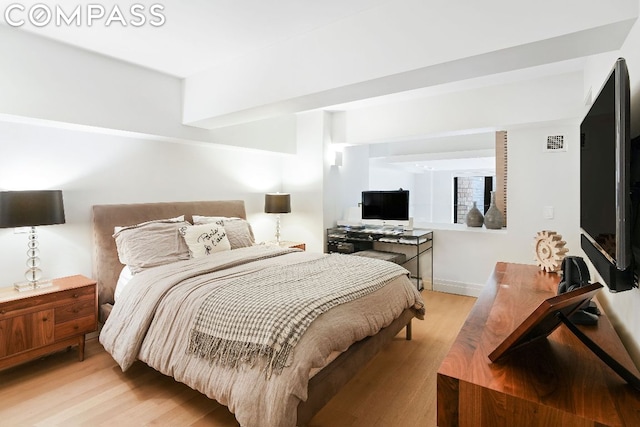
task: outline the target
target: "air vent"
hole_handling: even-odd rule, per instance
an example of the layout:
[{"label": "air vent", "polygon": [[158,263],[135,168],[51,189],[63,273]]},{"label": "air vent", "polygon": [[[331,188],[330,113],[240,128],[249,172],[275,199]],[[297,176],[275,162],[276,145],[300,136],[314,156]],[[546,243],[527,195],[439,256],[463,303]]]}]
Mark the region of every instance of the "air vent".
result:
[{"label": "air vent", "polygon": [[548,136],[546,142],[544,151],[551,152],[566,151],[566,145],[564,141],[564,135],[556,135],[554,136]]}]

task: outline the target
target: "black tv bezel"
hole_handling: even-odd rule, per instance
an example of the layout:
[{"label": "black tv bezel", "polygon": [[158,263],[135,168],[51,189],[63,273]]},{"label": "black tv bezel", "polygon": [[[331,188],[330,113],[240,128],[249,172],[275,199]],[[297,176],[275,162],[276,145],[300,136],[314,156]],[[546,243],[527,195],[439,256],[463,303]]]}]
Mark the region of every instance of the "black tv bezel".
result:
[{"label": "black tv bezel", "polygon": [[[593,109],[599,99],[603,94],[604,88],[614,79],[615,156],[615,226],[616,230],[615,249],[615,258],[605,251],[596,240],[584,227],[581,214],[581,247],[612,292],[625,291],[637,286],[637,279],[634,273],[631,202],[630,192],[631,186],[630,180],[631,162],[630,115],[630,88],[628,71],[625,59],[619,58],[612,68],[588,112],[583,119],[580,130],[582,139],[584,122],[593,115]],[[580,210],[584,210],[584,202],[581,194]],[[581,169],[584,154],[581,146]],[[581,186],[585,185],[581,176]]]},{"label": "black tv bezel", "polygon": [[[409,190],[401,190],[368,190],[362,191],[361,197],[362,217],[363,220],[401,221],[409,221]],[[380,210],[380,215],[373,215],[365,210],[366,206],[365,199],[366,194],[370,195],[391,196],[406,195],[406,206],[405,208],[406,216],[385,215],[384,201]]]}]

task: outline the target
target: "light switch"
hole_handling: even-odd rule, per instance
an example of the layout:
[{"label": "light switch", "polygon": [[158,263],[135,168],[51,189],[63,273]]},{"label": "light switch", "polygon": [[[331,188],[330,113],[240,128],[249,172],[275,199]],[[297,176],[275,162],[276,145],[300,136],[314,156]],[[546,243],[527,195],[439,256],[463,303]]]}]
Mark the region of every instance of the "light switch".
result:
[{"label": "light switch", "polygon": [[543,209],[543,218],[546,219],[553,219],[554,217],[554,207],[552,206],[544,206]]}]

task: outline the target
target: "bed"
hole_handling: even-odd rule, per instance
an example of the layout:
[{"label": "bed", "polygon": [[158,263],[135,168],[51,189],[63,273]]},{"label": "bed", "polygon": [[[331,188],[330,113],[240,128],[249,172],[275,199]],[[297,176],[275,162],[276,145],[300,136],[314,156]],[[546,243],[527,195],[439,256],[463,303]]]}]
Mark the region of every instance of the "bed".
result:
[{"label": "bed", "polygon": [[[268,270],[289,268],[288,263],[306,267],[319,265],[329,256],[290,249],[275,248],[259,245],[213,254],[227,260],[218,262],[229,269],[210,268],[202,258],[180,261],[169,265],[150,268],[139,274],[114,305],[114,293],[122,268],[113,236],[115,227],[139,224],[149,221],[184,216],[185,221],[192,223],[194,215],[246,219],[244,202],[240,200],[210,201],[116,205],[97,205],[92,208],[94,255],[93,274],[98,283],[101,321],[105,323],[99,339],[125,371],[133,359],[142,361],[153,368],[182,382],[229,407],[241,425],[249,427],[259,425],[303,426],[324,406],[357,371],[404,328],[411,340],[411,321],[414,317],[423,318],[424,308],[420,295],[406,275],[398,275],[364,296],[338,305],[319,315],[308,327],[284,363],[270,370],[271,362],[259,358],[250,364],[239,362],[231,366],[194,355],[185,355],[193,340],[196,304],[210,297],[209,281],[199,281],[195,288],[183,290],[193,279],[180,280],[179,285],[154,285],[143,292],[141,282],[158,280],[160,276],[175,276],[206,265],[205,271],[223,283],[241,280]],[[138,347],[127,348],[129,360],[123,362],[121,351],[129,335],[140,335]],[[162,294],[164,299],[151,304],[148,294]],[[250,262],[240,264],[227,261],[241,258],[250,257]],[[336,255],[341,263],[355,257]],[[145,312],[149,312],[143,321],[139,316]],[[191,342],[186,338],[191,327]],[[135,326],[136,332],[128,331]]]}]

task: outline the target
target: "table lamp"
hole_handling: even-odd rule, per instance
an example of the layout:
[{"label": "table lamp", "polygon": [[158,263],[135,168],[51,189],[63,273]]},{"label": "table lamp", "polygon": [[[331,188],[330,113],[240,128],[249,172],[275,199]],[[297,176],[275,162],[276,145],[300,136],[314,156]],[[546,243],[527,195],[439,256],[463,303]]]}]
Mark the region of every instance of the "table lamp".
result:
[{"label": "table lamp", "polygon": [[280,214],[285,213],[291,213],[290,194],[286,193],[267,193],[265,196],[265,213],[277,214],[276,219],[276,242],[280,245]]},{"label": "table lamp", "polygon": [[39,267],[40,263],[36,226],[60,224],[65,223],[65,217],[62,194],[61,190],[42,190],[38,191],[6,191],[0,192],[0,228],[30,227],[28,239],[27,263],[28,269],[25,274],[28,283],[14,285],[18,291],[50,286],[51,282],[40,282],[42,272]]}]

